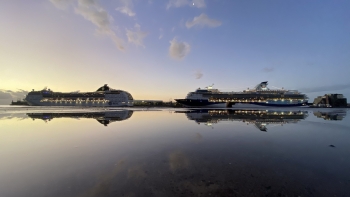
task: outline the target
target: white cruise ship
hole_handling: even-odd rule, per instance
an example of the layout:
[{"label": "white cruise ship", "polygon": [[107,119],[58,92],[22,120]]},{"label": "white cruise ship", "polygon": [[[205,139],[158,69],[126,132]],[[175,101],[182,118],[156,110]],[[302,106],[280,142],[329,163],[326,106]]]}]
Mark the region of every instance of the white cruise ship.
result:
[{"label": "white cruise ship", "polygon": [[308,98],[305,94],[303,94],[296,90],[275,89],[275,90],[270,89],[267,87],[268,83],[267,81],[261,83],[256,85],[254,89],[250,89],[244,90],[240,92],[222,92],[217,89],[212,89],[212,86],[208,86],[207,89],[198,89],[194,92],[188,93],[185,99],[174,99],[179,103],[191,107],[228,107],[232,108],[261,107],[296,107],[307,106]]},{"label": "white cruise ship", "polygon": [[133,98],[130,93],[122,90],[117,90],[111,88],[106,84],[93,92],[70,92],[66,93],[60,92],[55,92],[49,89],[45,89],[38,91],[34,91],[29,92],[25,99],[29,105],[36,106],[70,106],[93,107],[124,107],[133,106]]}]

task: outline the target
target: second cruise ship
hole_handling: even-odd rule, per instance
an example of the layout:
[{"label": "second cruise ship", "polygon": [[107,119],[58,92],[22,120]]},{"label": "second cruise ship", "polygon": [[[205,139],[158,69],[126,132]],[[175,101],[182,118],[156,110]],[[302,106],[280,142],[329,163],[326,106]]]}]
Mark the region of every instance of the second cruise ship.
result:
[{"label": "second cruise ship", "polygon": [[256,85],[254,89],[249,89],[239,92],[222,92],[217,89],[213,89],[212,86],[209,86],[205,89],[197,89],[196,91],[188,93],[185,99],[174,99],[179,103],[191,107],[232,107],[236,108],[255,107],[260,107],[264,106],[273,107],[285,107],[302,106],[306,106],[308,101],[308,97],[296,90],[275,89],[273,90],[268,88],[268,82],[266,81]]}]

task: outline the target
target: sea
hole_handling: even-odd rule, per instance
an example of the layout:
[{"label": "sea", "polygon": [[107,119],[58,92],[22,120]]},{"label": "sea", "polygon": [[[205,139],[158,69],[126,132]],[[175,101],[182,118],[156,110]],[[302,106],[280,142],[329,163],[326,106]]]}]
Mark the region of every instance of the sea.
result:
[{"label": "sea", "polygon": [[145,196],[171,197],[176,196],[304,196],[326,197],[331,196],[346,197],[350,196],[350,117],[346,108],[273,108],[245,109],[135,108],[77,108],[55,107],[50,108],[21,106],[14,107],[0,106],[0,197],[67,197],[124,196],[130,197]]}]

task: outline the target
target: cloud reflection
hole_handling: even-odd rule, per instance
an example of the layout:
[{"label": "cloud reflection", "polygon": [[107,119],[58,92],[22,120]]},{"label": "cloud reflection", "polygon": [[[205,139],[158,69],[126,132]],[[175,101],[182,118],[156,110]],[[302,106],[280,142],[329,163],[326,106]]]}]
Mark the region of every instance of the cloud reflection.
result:
[{"label": "cloud reflection", "polygon": [[176,151],[169,154],[169,164],[170,170],[174,172],[174,171],[181,170],[188,168],[189,164],[189,160],[186,155],[179,151]]},{"label": "cloud reflection", "polygon": [[112,182],[115,177],[118,174],[124,169],[125,164],[125,160],[120,160],[114,168],[113,170],[100,177],[99,176],[99,181],[89,190],[85,193],[79,196],[82,197],[90,197],[101,196],[105,196],[109,195],[110,191],[110,189],[112,186]]},{"label": "cloud reflection", "polygon": [[134,166],[128,169],[128,178],[131,179],[143,179],[147,177],[147,175],[146,170],[145,172],[141,166]]}]

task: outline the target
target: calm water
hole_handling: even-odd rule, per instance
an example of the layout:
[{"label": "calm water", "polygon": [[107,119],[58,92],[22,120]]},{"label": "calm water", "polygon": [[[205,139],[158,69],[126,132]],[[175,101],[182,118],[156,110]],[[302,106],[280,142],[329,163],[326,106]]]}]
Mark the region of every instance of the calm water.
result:
[{"label": "calm water", "polygon": [[80,197],[91,196],[350,196],[350,123],[347,109],[305,109],[300,108],[286,109],[213,110],[165,109],[89,109],[4,107],[0,107],[0,197],[76,196]]}]

